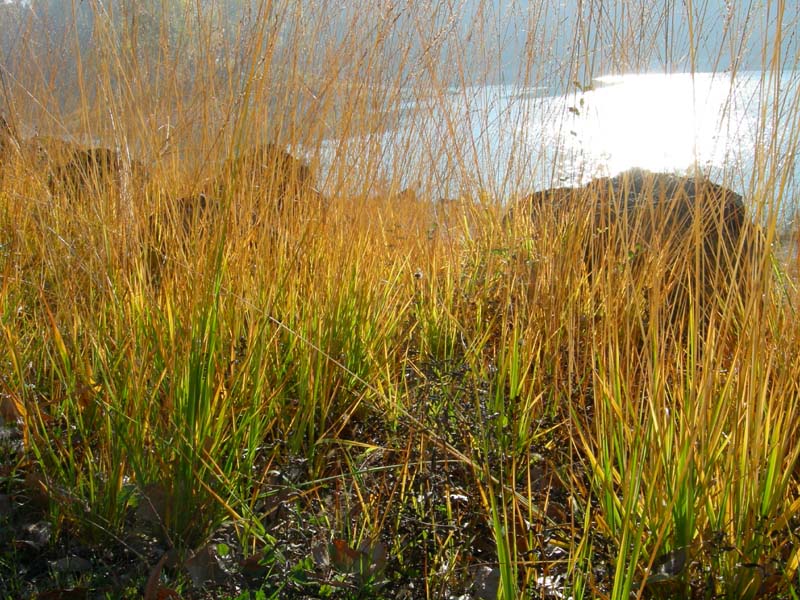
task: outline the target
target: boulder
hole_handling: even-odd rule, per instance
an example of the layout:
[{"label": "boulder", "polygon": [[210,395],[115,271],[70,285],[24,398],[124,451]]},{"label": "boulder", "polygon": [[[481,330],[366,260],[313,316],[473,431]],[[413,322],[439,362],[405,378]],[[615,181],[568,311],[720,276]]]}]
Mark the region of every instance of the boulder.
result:
[{"label": "boulder", "polygon": [[255,147],[225,161],[210,185],[205,187],[206,193],[198,193],[170,200],[166,206],[150,217],[149,226],[148,266],[151,280],[158,283],[165,269],[173,256],[187,250],[192,239],[202,237],[225,220],[228,226],[239,229],[252,241],[260,236],[250,236],[246,230],[276,231],[273,219],[283,213],[294,216],[301,210],[323,208],[327,201],[313,186],[312,170],[308,164],[272,143],[267,143]]},{"label": "boulder", "polygon": [[8,152],[11,150],[11,146],[15,138],[8,122],[2,114],[0,114],[0,163],[4,162]]},{"label": "boulder", "polygon": [[51,193],[55,195],[63,195],[71,198],[81,196],[93,189],[105,189],[112,186],[121,186],[126,179],[128,183],[146,178],[146,171],[143,165],[135,160],[127,161],[119,151],[103,147],[88,147],[58,138],[37,135],[24,139],[18,136],[6,119],[0,114],[0,165],[17,160],[30,172],[45,176]]},{"label": "boulder", "polygon": [[39,152],[50,171],[48,183],[52,194],[62,194],[71,198],[77,198],[93,190],[111,188],[115,186],[122,187],[126,177],[129,185],[134,180],[144,179],[145,167],[137,161],[126,161],[120,151],[104,147],[84,147],[59,141],[49,144],[39,141]]},{"label": "boulder", "polygon": [[0,166],[7,164],[15,160],[20,154],[21,148],[20,139],[15,130],[6,118],[0,113]]},{"label": "boulder", "polygon": [[51,192],[56,193],[63,192],[69,195],[76,194],[86,188],[90,188],[94,185],[114,181],[121,168],[121,162],[117,152],[107,148],[81,148],[77,146],[68,152],[65,161],[56,163],[52,167],[49,181]]},{"label": "boulder", "polygon": [[738,244],[746,224],[746,211],[742,196],[703,177],[685,177],[636,169],[632,169],[612,178],[597,178],[581,188],[555,188],[530,195],[530,203],[534,213],[548,207],[556,211],[587,208],[591,211],[595,230],[602,231],[620,224],[626,229],[629,238],[642,248],[666,243],[677,244],[686,242],[697,233],[702,241],[708,258],[719,263],[721,250],[732,252]]},{"label": "boulder", "polygon": [[319,195],[313,187],[313,179],[310,166],[283,149],[272,143],[267,143],[249,149],[226,160],[221,171],[215,179],[213,195],[219,196],[241,194],[250,194],[266,202],[280,212],[291,205]]},{"label": "boulder", "polygon": [[759,246],[757,229],[748,218],[743,199],[740,195],[702,176],[690,177],[632,169],[614,177],[594,179],[585,186],[573,188],[555,188],[534,193],[523,200],[535,221],[546,213],[588,219],[587,238],[584,242],[584,257],[590,279],[602,268],[610,268],[626,262],[632,269],[659,266],[670,271],[665,297],[675,318],[678,310],[684,315],[690,297],[698,300],[703,318],[708,316],[716,298],[726,299],[732,291],[745,295],[749,289],[747,273]]},{"label": "boulder", "polygon": [[147,247],[148,274],[152,282],[158,285],[167,264],[174,256],[176,247],[186,252],[190,238],[204,235],[208,228],[212,226],[219,216],[220,210],[220,202],[201,193],[183,197],[170,202],[164,210],[150,216],[148,229],[150,238]]},{"label": "boulder", "polygon": [[38,172],[43,172],[49,175],[48,182],[52,188],[58,184],[75,184],[79,179],[87,177],[90,173],[111,166],[115,161],[111,154],[103,149],[85,149],[75,144],[54,138],[38,135],[25,139],[18,136],[6,118],[0,114],[0,163],[12,162],[14,156],[25,161],[28,168]]}]

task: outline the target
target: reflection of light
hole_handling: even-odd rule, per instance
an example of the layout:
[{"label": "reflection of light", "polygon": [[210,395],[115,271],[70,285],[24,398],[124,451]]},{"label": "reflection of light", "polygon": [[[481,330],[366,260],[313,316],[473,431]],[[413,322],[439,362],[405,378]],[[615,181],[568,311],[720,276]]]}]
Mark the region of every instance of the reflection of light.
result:
[{"label": "reflection of light", "polygon": [[572,104],[580,107],[566,124],[567,132],[562,131],[560,137],[567,154],[580,158],[583,179],[602,173],[614,174],[633,167],[639,167],[657,171],[685,170],[694,164],[722,166],[731,141],[728,136],[731,117],[728,106],[731,92],[730,79],[722,75],[698,74],[694,76],[682,75],[631,75],[602,78],[601,87],[572,98]]},{"label": "reflection of light", "polygon": [[670,170],[686,168],[696,160],[698,106],[706,105],[707,91],[694,86],[689,76],[633,76],[627,78],[619,85],[590,92],[586,104],[590,112],[582,140],[591,155],[607,157],[607,169],[614,173],[636,166],[654,170]]}]

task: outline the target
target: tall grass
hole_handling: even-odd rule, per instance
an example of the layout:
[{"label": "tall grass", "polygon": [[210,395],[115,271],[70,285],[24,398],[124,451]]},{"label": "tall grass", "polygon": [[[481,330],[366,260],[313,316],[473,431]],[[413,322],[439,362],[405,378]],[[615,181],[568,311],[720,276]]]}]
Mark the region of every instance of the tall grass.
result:
[{"label": "tall grass", "polygon": [[[797,254],[783,216],[790,207],[800,99],[782,94],[780,74],[799,69],[790,37],[800,16],[784,2],[755,3],[718,17],[704,3],[583,4],[577,13],[556,3],[371,4],[273,1],[255,3],[33,3],[30,8],[2,4],[2,110],[18,137],[0,163],[0,235],[2,319],[0,414],[23,431],[25,450],[0,480],[8,490],[26,475],[26,494],[41,494],[59,531],[95,545],[143,530],[185,554],[202,546],[223,526],[233,526],[244,553],[281,566],[308,592],[300,572],[324,569],[315,549],[323,540],[330,569],[350,586],[314,588],[315,593],[386,594],[405,586],[431,598],[482,588],[487,597],[734,597],[797,596],[800,333],[795,316]],[[707,293],[675,263],[702,260],[699,234],[687,257],[665,251],[632,261],[623,228],[598,237],[584,212],[542,213],[533,221],[521,198],[532,191],[519,173],[560,174],[548,150],[514,138],[498,179],[486,175],[484,156],[492,136],[466,139],[463,130],[495,131],[474,85],[513,83],[517,92],[566,93],[610,72],[729,69],[734,83],[747,57],[764,73],[753,173],[725,172],[726,181],[744,181],[760,243],[738,247],[744,284]],[[315,181],[276,210],[278,188],[222,166],[266,140],[309,162]],[[54,187],[48,172],[66,142],[117,148],[125,166],[118,182],[96,181],[73,193]],[[215,196],[218,211],[187,230],[171,207],[202,192]],[[288,534],[269,527],[287,505],[310,530]],[[538,105],[522,103],[514,122],[521,132]],[[683,305],[671,304],[676,285],[687,289]]]}]

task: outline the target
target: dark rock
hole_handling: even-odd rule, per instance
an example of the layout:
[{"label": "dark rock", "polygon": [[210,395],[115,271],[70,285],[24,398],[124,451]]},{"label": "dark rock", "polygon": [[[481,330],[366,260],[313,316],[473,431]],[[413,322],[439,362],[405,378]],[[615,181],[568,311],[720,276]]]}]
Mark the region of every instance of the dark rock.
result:
[{"label": "dark rock", "polygon": [[662,173],[654,173],[640,169],[632,169],[612,178],[598,178],[579,188],[555,188],[532,194],[528,199],[534,212],[549,208],[559,211],[582,204],[594,210],[597,224],[604,227],[625,218],[632,226],[638,219],[650,229],[663,229],[671,234],[685,233],[693,228],[698,218],[702,219],[701,230],[704,234],[722,237],[730,241],[738,238],[745,224],[746,212],[742,196],[703,177],[683,177]]},{"label": "dark rock", "polygon": [[0,113],[0,166],[11,162],[15,157],[19,156],[21,148],[20,139],[15,130],[6,118]]},{"label": "dark rock", "polygon": [[189,241],[194,237],[202,236],[220,217],[220,202],[202,193],[183,197],[168,203],[164,210],[150,216],[149,223],[148,265],[149,275],[152,281],[159,284],[164,268],[177,248],[185,252]]},{"label": "dark rock", "polygon": [[143,180],[146,176],[146,171],[143,165],[135,160],[127,160],[120,151],[103,147],[88,147],[58,138],[37,135],[24,139],[17,135],[14,129],[4,117],[0,114],[0,164],[8,163],[15,159],[21,160],[27,169],[47,177],[48,186],[52,194],[78,198],[92,190],[104,190],[113,186],[121,186],[126,179],[127,183]]},{"label": "dark rock", "polygon": [[148,264],[151,280],[158,285],[168,262],[177,254],[186,255],[190,242],[203,237],[223,222],[251,239],[259,239],[260,235],[250,235],[247,230],[262,229],[274,234],[276,230],[275,220],[282,214],[294,217],[304,210],[314,210],[325,206],[326,200],[313,186],[313,174],[309,165],[274,144],[268,143],[250,149],[225,161],[220,171],[207,188],[208,193],[198,193],[172,200],[162,209],[150,217],[149,228],[150,241],[148,253]]},{"label": "dark rock", "polygon": [[745,273],[760,248],[757,229],[748,218],[742,196],[701,176],[689,177],[632,169],[612,178],[597,178],[581,188],[555,188],[535,193],[523,200],[534,221],[549,213],[558,218],[568,215],[589,220],[584,259],[591,279],[600,268],[612,266],[609,261],[628,261],[632,269],[654,263],[645,260],[658,254],[669,259],[661,262],[670,270],[671,278],[666,300],[675,310],[684,311],[688,306],[690,288],[706,318],[713,298],[726,298],[731,290],[743,294],[748,290]]},{"label": "dark rock", "polygon": [[[121,151],[102,147],[92,147],[86,148],[75,145],[70,145],[45,159],[50,165],[49,187],[53,194],[62,194],[75,199],[93,190],[103,190],[122,185],[126,177],[129,182],[144,178],[145,167],[136,160],[126,160]],[[63,158],[57,159],[58,154]]]},{"label": "dark rock", "polygon": [[294,204],[317,194],[313,187],[313,178],[310,166],[283,149],[272,143],[266,143],[255,147],[228,159],[224,164],[221,172],[215,180],[214,193],[219,196],[232,195],[242,192],[255,195],[264,200],[279,212],[287,208],[289,204]]},{"label": "dark rock", "polygon": [[201,193],[196,195],[184,197],[177,200],[172,208],[174,212],[173,219],[179,224],[183,234],[189,235],[210,218],[217,214],[220,209],[220,204],[218,200],[209,197]]},{"label": "dark rock", "polygon": [[93,568],[93,564],[88,560],[79,556],[74,556],[66,556],[52,561],[48,561],[50,568],[57,573],[62,574],[78,574],[90,572]]},{"label": "dark rock", "polygon": [[664,244],[680,246],[693,240],[696,232],[702,242],[704,259],[710,264],[719,264],[723,258],[721,252],[731,255],[736,249],[745,227],[746,211],[741,195],[701,177],[692,178],[632,169],[613,178],[598,178],[581,188],[558,188],[535,194],[530,198],[535,211],[540,210],[549,204],[554,209],[576,208],[575,203],[590,207],[595,233],[611,232],[614,227],[621,225],[625,230],[628,239],[636,249],[654,248]]},{"label": "dark rock", "polygon": [[121,167],[121,162],[117,151],[106,148],[77,148],[72,151],[65,163],[55,165],[52,170],[50,182],[52,192],[60,190],[72,192],[103,182],[113,181]]},{"label": "dark rock", "polygon": [[8,122],[2,114],[0,114],[0,162],[2,162],[10,149],[10,146],[15,137]]}]

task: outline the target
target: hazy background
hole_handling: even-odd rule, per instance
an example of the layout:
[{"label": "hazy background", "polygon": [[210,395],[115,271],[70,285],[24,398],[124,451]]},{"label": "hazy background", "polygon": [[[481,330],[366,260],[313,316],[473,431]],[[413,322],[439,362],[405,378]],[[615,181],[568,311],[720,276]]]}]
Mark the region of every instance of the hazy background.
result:
[{"label": "hazy background", "polygon": [[[533,172],[535,158],[546,172],[537,182],[572,180],[552,171],[561,159],[549,153],[590,149],[575,120],[579,100],[596,109],[602,97],[570,98],[569,94],[589,92],[600,76],[611,74],[713,72],[731,74],[731,81],[748,71],[793,72],[798,62],[799,2],[647,1],[454,0],[401,2],[384,0],[218,0],[197,3],[178,0],[0,0],[0,109],[24,135],[39,133],[129,147],[151,165],[166,157],[189,180],[197,180],[203,168],[235,147],[269,139],[325,162],[325,189],[341,189],[340,179],[359,171],[376,175],[376,163],[383,165],[388,187],[428,188],[442,194],[467,188],[507,190],[534,185],[511,174]],[[761,112],[763,86],[751,72],[744,80],[756,82],[736,97],[754,116],[751,135],[736,143],[753,154],[771,131],[790,131],[783,114],[795,115],[786,80],[796,86],[796,78],[775,77],[768,87],[777,94],[768,111]],[[641,94],[624,98],[638,112],[627,152],[675,130],[672,125],[649,133],[645,123],[667,120],[663,111],[678,103]],[[615,120],[605,112],[596,116],[619,136],[631,113]],[[694,118],[689,108],[668,118],[684,126]],[[431,184],[418,181],[419,164],[429,165]],[[552,105],[527,103],[534,96],[560,97]],[[738,160],[740,171],[753,172],[753,159]],[[489,91],[485,86],[498,84],[515,88]],[[448,186],[444,177],[455,174],[458,183]],[[488,169],[501,178],[479,175]],[[733,111],[727,121],[742,120]],[[696,94],[691,88],[679,102]],[[196,147],[207,151],[197,158]]]},{"label": "hazy background", "polygon": [[[221,0],[195,3],[178,0],[0,0],[0,63],[10,73],[21,73],[21,63],[34,57],[47,58],[54,72],[40,74],[55,83],[68,84],[76,73],[75,54],[79,51],[86,57],[99,50],[92,43],[101,43],[95,15],[108,16],[120,30],[134,30],[138,56],[155,59],[169,50],[190,61],[201,51],[191,44],[204,38],[213,47],[202,49],[212,53],[221,66],[237,60],[233,46],[261,21],[268,20],[278,48],[289,40],[296,44],[298,30],[307,30],[314,43],[303,49],[320,60],[325,54],[323,46],[362,36],[369,41],[381,29],[387,60],[395,43],[400,55],[394,66],[412,82],[415,69],[436,58],[446,59],[458,52],[470,83],[545,83],[556,91],[567,84],[562,75],[567,71],[580,80],[607,73],[741,70],[760,69],[765,63],[762,48],[772,48],[776,35],[782,36],[783,61],[798,54],[798,2],[726,2],[715,0],[688,3],[681,1],[649,2],[600,0],[548,2],[521,0],[451,0],[439,2],[393,2],[366,0],[308,0],[290,3],[272,2],[270,15],[260,10],[258,0]],[[213,23],[210,31],[197,32],[197,17],[201,15]],[[464,84],[465,72],[453,77],[452,85]]]}]

